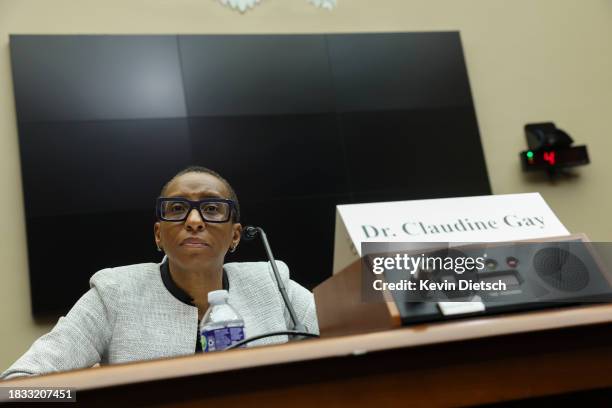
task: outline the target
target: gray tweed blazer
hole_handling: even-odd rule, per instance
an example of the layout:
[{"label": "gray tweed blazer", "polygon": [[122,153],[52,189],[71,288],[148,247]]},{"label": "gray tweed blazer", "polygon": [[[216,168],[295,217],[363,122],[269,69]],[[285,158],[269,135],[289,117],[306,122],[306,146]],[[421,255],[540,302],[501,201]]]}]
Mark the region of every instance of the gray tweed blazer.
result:
[{"label": "gray tweed blazer", "polygon": [[[191,354],[195,352],[198,320],[198,311],[196,307],[181,302],[168,291],[162,282],[159,264],[146,263],[105,269],[94,274],[90,280],[90,290],[81,297],[65,317],[61,317],[52,331],[36,340],[27,352],[0,376],[3,379],[90,367],[97,363],[106,364],[121,363]],[[268,262],[246,262],[242,263],[229,263],[224,266],[230,285],[228,302],[239,312],[245,321],[245,337],[287,329],[290,325],[290,319],[274,279],[272,269]],[[312,333],[319,333],[313,296],[309,291],[290,279],[287,265],[277,260],[280,273],[298,317]],[[277,336],[252,342],[251,346],[287,342],[287,336]]]}]

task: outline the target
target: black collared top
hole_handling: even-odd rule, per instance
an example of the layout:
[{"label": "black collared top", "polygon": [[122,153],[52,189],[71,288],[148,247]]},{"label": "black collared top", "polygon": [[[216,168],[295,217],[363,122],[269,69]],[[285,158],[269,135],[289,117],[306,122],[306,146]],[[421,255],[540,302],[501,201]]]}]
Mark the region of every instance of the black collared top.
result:
[{"label": "black collared top", "polygon": [[[169,269],[168,260],[166,259],[160,266],[161,277],[164,285],[166,288],[175,298],[184,303],[191,306],[195,306],[192,299],[189,294],[188,294],[175,284],[171,276]],[[199,329],[199,322],[196,331],[196,346],[195,353],[202,352]],[[223,270],[222,279],[222,288],[229,291],[229,281],[225,270]]]}]

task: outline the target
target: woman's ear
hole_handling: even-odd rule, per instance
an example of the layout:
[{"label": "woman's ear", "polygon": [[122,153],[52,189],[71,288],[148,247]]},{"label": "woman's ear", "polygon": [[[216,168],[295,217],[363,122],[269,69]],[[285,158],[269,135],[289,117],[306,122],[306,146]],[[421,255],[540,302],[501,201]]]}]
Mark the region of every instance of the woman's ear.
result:
[{"label": "woman's ear", "polygon": [[242,225],[239,223],[234,223],[233,226],[232,245],[234,247],[236,247],[239,243],[241,238],[242,232]]},{"label": "woman's ear", "polygon": [[161,242],[160,223],[158,222],[157,221],[154,225],[154,237],[157,248],[161,251],[163,248]]}]

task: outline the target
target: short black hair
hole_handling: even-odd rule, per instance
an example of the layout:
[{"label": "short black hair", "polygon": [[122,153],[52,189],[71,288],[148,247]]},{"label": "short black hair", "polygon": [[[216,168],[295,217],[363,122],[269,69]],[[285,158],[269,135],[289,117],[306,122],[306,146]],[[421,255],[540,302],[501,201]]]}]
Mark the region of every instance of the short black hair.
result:
[{"label": "short black hair", "polygon": [[230,194],[230,199],[235,202],[235,207],[232,216],[232,221],[236,223],[240,222],[240,207],[238,199],[236,194],[234,190],[228,181],[216,172],[208,168],[201,166],[192,165],[187,167],[180,171],[176,174],[167,182],[166,182],[161,191],[160,197],[164,197],[166,193],[168,187],[170,183],[178,177],[188,173],[201,173],[208,174],[216,178],[221,181],[225,185],[228,190]]}]

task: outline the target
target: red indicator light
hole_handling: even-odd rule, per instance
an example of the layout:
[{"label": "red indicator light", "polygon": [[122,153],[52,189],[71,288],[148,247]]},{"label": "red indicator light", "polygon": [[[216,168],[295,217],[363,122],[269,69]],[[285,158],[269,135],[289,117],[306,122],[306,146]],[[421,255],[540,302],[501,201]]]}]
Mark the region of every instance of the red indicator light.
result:
[{"label": "red indicator light", "polygon": [[508,266],[512,268],[516,268],[519,262],[517,258],[513,257],[507,257],[506,260]]},{"label": "red indicator light", "polygon": [[553,151],[549,152],[544,152],[543,155],[543,160],[547,162],[552,166],[555,165],[555,152]]}]

